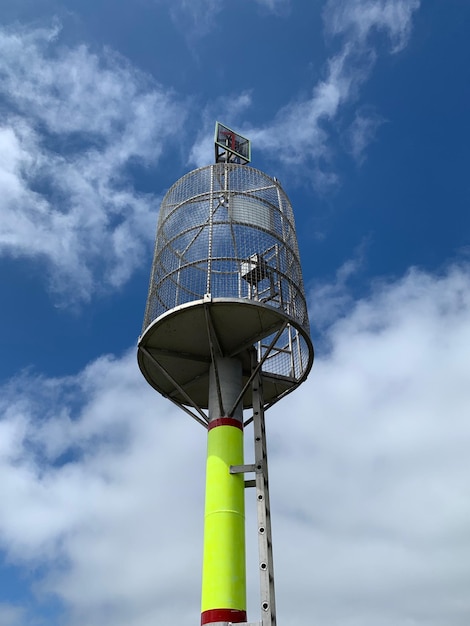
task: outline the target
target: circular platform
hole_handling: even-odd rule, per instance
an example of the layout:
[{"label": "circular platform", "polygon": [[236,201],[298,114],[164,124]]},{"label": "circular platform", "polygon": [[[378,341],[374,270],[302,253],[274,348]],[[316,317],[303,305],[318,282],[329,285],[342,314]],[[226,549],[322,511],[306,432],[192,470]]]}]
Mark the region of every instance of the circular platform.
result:
[{"label": "circular platform", "polygon": [[[287,323],[279,338],[262,367],[264,402],[270,405],[298,386],[307,377],[313,362],[313,345],[307,333],[294,319],[287,316],[283,310],[253,300],[234,298],[214,298],[206,297],[174,308],[155,319],[144,331],[138,342],[138,364],[144,376],[151,386],[165,396],[182,405],[195,405],[201,408],[208,408],[209,370],[213,353],[240,358],[243,370],[243,384],[247,381],[251,372],[251,355],[255,348],[259,359],[277,332]],[[243,398],[244,409],[252,406],[251,386]]]}]

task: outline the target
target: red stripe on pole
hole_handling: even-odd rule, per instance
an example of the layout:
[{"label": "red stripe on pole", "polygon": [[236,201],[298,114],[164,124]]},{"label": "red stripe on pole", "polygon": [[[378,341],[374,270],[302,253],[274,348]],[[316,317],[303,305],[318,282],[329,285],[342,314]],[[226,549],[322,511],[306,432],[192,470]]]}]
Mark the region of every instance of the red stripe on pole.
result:
[{"label": "red stripe on pole", "polygon": [[234,609],[213,609],[205,611],[201,614],[201,626],[202,626],[216,622],[225,622],[240,623],[247,622],[247,616],[246,611]]},{"label": "red stripe on pole", "polygon": [[220,426],[233,426],[243,430],[243,423],[239,420],[229,417],[221,417],[211,421],[208,425],[208,430]]}]

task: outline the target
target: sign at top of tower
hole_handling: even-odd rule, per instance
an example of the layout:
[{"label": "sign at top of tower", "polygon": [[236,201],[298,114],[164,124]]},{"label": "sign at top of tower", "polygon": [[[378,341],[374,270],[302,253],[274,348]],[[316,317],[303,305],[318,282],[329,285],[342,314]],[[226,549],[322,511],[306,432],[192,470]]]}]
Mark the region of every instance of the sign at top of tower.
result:
[{"label": "sign at top of tower", "polygon": [[216,163],[226,162],[231,163],[248,164],[251,159],[251,145],[248,139],[236,133],[232,130],[219,122],[216,122],[215,133],[215,159]]}]

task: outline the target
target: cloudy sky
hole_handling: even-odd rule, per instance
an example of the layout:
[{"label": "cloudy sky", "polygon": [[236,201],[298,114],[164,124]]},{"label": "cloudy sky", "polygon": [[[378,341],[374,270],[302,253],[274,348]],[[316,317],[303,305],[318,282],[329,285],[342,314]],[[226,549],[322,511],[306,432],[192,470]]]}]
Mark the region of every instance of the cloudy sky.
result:
[{"label": "cloudy sky", "polygon": [[[158,206],[167,188],[188,170],[213,161],[213,126],[217,119],[251,138],[254,166],[280,179],[294,206],[316,353],[315,365],[306,383],[267,413],[275,562],[279,624],[337,626],[467,626],[470,619],[470,181],[469,169],[470,7],[468,0],[85,0],[2,0],[0,7],[0,387],[0,626],[151,626],[173,623],[189,626],[199,623],[205,450],[205,431],[146,385],[136,365],[136,341],[142,327]],[[248,527],[249,619],[259,619],[255,527]],[[254,507],[247,501],[247,517],[252,525]]]}]

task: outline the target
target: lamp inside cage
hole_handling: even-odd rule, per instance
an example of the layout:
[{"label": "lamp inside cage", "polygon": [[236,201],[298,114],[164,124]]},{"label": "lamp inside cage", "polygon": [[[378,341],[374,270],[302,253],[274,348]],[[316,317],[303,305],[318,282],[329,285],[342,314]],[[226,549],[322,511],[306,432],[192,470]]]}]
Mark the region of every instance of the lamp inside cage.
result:
[{"label": "lamp inside cage", "polygon": [[251,285],[256,285],[269,276],[269,269],[267,263],[260,254],[257,253],[252,255],[246,260],[241,263],[241,277]]}]

